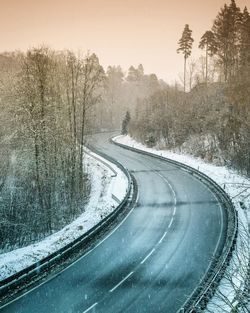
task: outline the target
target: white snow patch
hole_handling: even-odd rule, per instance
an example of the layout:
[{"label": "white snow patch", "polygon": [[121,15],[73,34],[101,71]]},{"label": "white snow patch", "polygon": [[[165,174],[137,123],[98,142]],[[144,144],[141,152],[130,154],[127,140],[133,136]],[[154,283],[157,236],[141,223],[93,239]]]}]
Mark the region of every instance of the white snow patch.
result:
[{"label": "white snow patch", "polygon": [[[240,175],[235,171],[223,166],[218,166],[213,164],[209,164],[198,158],[185,154],[181,154],[168,150],[158,150],[154,148],[149,148],[138,142],[129,136],[120,135],[113,138],[114,141],[132,147],[180,162],[192,167],[207,175],[220,185],[231,198],[238,212],[239,228],[239,232],[243,236],[238,236],[236,249],[226,273],[229,277],[233,277],[234,285],[242,288],[244,285],[244,278],[243,271],[238,268],[243,267],[245,272],[248,265],[250,248],[249,247],[249,233],[246,237],[246,232],[249,232],[250,218],[250,179]],[[219,313],[231,312],[230,307],[225,305],[225,303],[218,294],[215,294],[208,306],[208,311]],[[235,290],[230,283],[228,279],[222,279],[220,285],[219,290],[225,297],[227,299],[232,301],[235,296]],[[241,202],[244,204],[245,210],[239,204]],[[243,242],[243,237],[248,242]]]},{"label": "white snow patch", "polygon": [[87,149],[84,160],[84,166],[90,177],[91,185],[91,191],[89,201],[85,208],[85,211],[74,221],[59,231],[49,236],[43,240],[37,243],[5,253],[0,254],[0,281],[42,259],[48,255],[56,251],[83,234],[95,225],[114,210],[123,199],[125,197],[128,185],[128,180],[125,174],[116,166],[112,163],[91,152]]}]

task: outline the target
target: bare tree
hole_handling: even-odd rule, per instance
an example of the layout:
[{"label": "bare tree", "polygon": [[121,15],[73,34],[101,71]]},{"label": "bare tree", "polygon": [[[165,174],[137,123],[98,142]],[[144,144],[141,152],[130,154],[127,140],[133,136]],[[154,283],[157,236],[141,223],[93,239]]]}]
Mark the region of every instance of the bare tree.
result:
[{"label": "bare tree", "polygon": [[80,173],[83,173],[82,161],[83,157],[84,147],[84,138],[86,127],[86,113],[94,106],[99,102],[101,98],[101,94],[100,89],[104,81],[105,76],[104,71],[102,67],[99,63],[99,60],[95,54],[86,56],[82,63],[81,74],[81,81],[79,93],[79,98],[80,110],[79,114],[80,118],[79,120],[80,130],[80,135],[79,139],[80,143]]},{"label": "bare tree", "polygon": [[215,295],[211,302],[207,308],[207,312],[217,312],[221,313],[226,312],[231,312],[250,313],[250,298],[249,294],[250,288],[250,235],[249,230],[246,225],[241,224],[239,227],[240,230],[235,251],[234,252],[229,266],[226,270],[225,274],[222,279],[220,284],[216,291]]}]

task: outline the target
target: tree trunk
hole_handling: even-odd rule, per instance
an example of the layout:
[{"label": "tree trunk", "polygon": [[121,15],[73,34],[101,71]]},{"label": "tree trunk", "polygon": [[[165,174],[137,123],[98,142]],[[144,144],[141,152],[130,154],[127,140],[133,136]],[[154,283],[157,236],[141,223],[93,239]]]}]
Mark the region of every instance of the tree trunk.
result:
[{"label": "tree trunk", "polygon": [[206,82],[206,86],[208,82],[208,47],[206,44],[206,71],[205,73],[206,77],[205,75],[206,79],[205,77]]},{"label": "tree trunk", "polygon": [[186,92],[186,61],[187,59],[184,55],[184,92]]}]

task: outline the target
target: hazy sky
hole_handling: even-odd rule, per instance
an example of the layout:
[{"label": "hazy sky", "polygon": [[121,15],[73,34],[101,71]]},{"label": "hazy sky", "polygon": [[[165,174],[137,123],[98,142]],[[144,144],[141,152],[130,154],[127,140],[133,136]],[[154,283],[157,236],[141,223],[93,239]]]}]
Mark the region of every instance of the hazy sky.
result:
[{"label": "hazy sky", "polygon": [[[70,48],[75,50],[80,49],[97,53],[101,63],[105,68],[109,65],[121,65],[125,70],[131,65],[143,64],[146,73],[155,72],[159,77],[172,82],[178,78],[178,74],[182,71],[182,56],[176,54],[177,44],[185,24],[188,23],[193,31],[193,36],[195,40],[193,57],[197,57],[201,53],[197,48],[198,42],[202,34],[211,27],[213,20],[225,2],[224,0],[139,0],[0,0],[0,51],[21,49],[25,50],[30,47],[45,43],[56,49]],[[235,0],[242,9],[246,6],[250,7],[250,0]]]}]

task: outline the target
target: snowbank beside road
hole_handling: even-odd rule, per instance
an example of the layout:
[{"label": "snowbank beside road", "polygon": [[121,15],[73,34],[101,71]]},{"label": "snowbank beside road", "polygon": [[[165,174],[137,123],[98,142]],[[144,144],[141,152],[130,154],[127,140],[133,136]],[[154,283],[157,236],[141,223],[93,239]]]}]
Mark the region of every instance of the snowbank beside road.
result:
[{"label": "snowbank beside road", "polygon": [[147,147],[128,136],[121,135],[113,138],[114,141],[128,146],[168,158],[180,162],[197,169],[213,179],[216,183],[220,185],[231,198],[238,212],[239,224],[239,230],[240,236],[238,236],[236,248],[231,261],[224,278],[221,281],[219,289],[221,291],[215,295],[208,305],[208,312],[224,313],[225,312],[232,312],[232,306],[225,303],[225,302],[237,304],[237,297],[239,298],[241,294],[237,294],[237,289],[242,291],[244,287],[244,281],[249,279],[247,270],[249,265],[249,254],[250,250],[249,245],[249,234],[247,235],[250,225],[250,179],[237,174],[236,172],[224,166],[218,166],[211,164],[209,164],[198,158],[193,157],[189,155],[185,155],[166,150],[159,150]]},{"label": "snowbank beside road", "polygon": [[[224,189],[226,193],[228,193],[232,199],[234,203],[238,206],[239,202],[242,202],[246,208],[250,208],[250,180],[240,175],[224,166],[218,166],[204,162],[202,159],[196,158],[189,155],[185,155],[176,153],[168,150],[158,150],[153,148],[149,148],[131,138],[130,136],[121,135],[112,139],[119,143],[129,146],[174,160],[183,163],[192,167],[204,173],[210,177]],[[244,211],[248,216],[250,221],[250,214],[249,210]]]},{"label": "snowbank beside road", "polygon": [[85,208],[85,211],[73,222],[62,229],[41,241],[23,248],[18,249],[0,255],[0,281],[27,267],[61,248],[83,234],[95,225],[102,219],[114,210],[123,199],[125,197],[128,184],[128,180],[126,176],[118,167],[97,155],[87,150],[84,162],[84,166],[87,173],[89,174],[91,183],[91,190],[89,200]]}]

